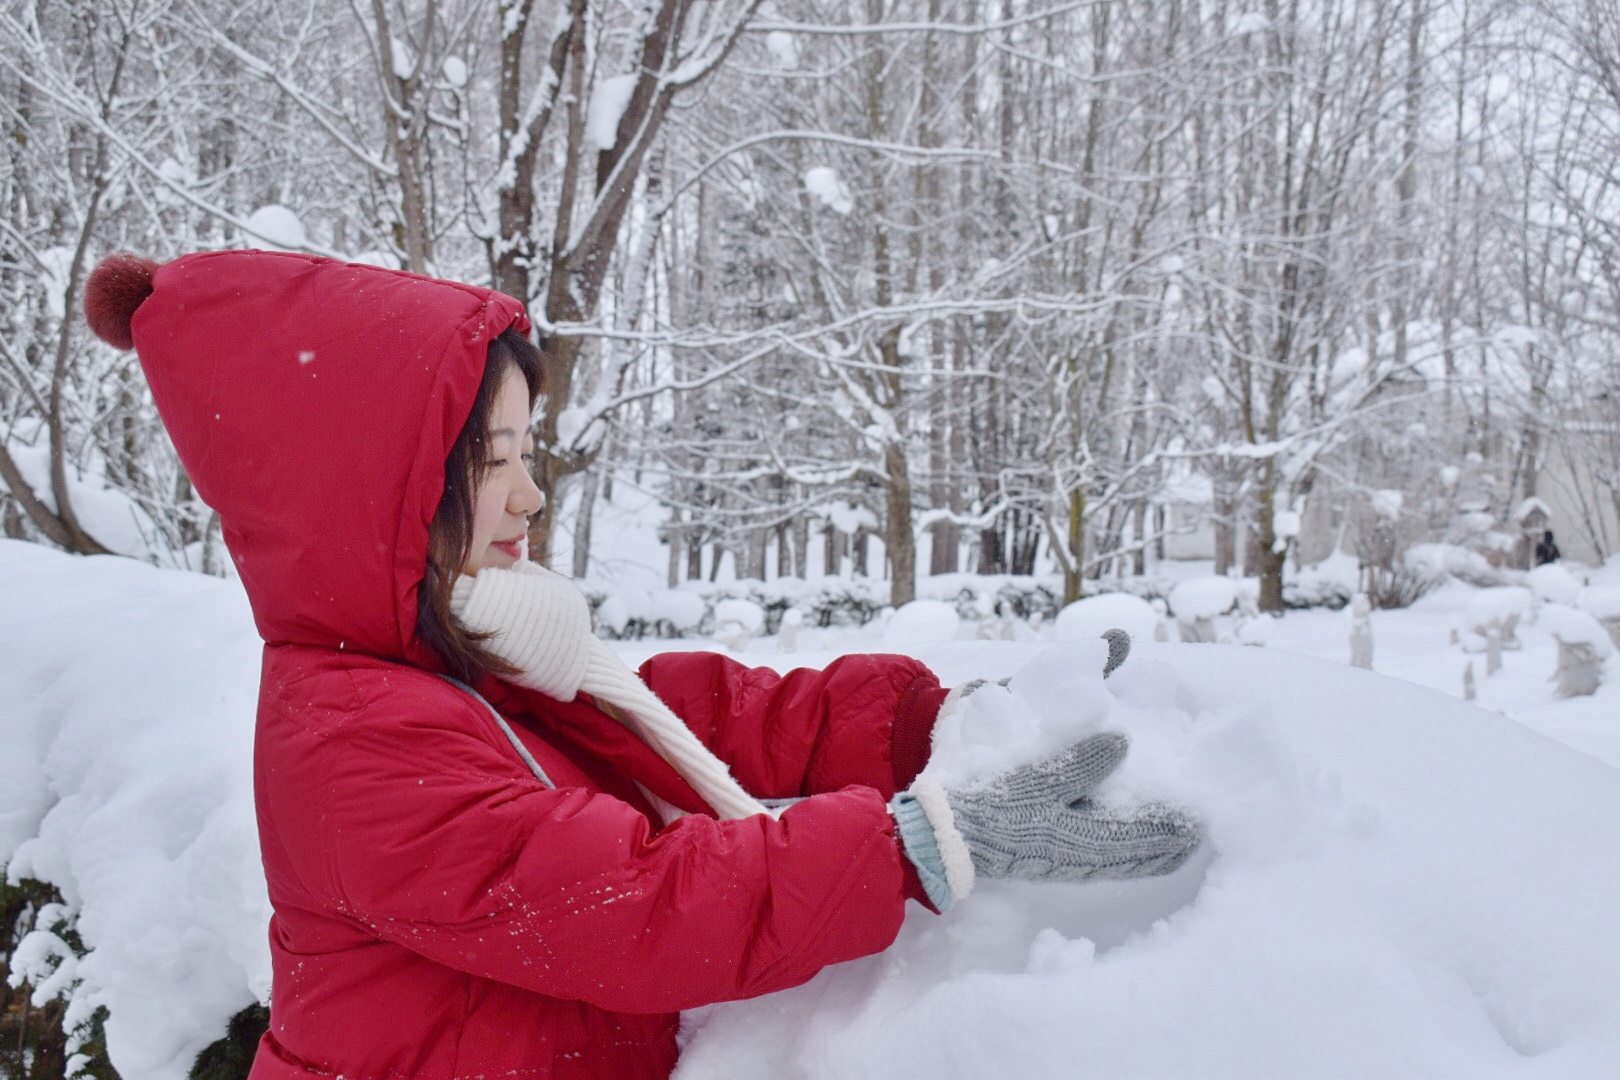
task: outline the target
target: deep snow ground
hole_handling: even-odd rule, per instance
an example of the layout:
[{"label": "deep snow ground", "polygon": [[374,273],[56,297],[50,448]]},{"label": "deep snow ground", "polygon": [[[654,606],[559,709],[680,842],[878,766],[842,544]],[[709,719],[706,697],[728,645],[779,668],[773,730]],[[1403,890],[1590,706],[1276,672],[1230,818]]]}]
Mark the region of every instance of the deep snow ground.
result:
[{"label": "deep snow ground", "polygon": [[[1115,797],[1173,796],[1205,816],[1211,843],[1179,874],[1156,882],[1042,887],[989,883],[943,918],[916,908],[889,952],[829,970],[798,991],[693,1013],[682,1076],[1619,1076],[1620,866],[1620,676],[1589,700],[1551,698],[1552,644],[1531,625],[1499,674],[1478,680],[1482,709],[1458,702],[1464,654],[1446,642],[1468,590],[1443,590],[1406,612],[1374,612],[1376,675],[1347,668],[1347,613],[1294,612],[1273,627],[1268,648],[1139,644],[1129,663],[1103,684],[1100,648],[957,640],[914,649],[948,680],[1016,674],[1009,690],[982,691],[941,734],[936,769],[978,773],[1103,726],[1128,732],[1134,751],[1110,786]],[[108,1004],[113,1058],[125,1077],[179,1077],[234,1011],[267,989],[263,896],[252,824],[249,760],[258,644],[236,585],[116,559],[72,559],[30,544],[0,543],[0,859],[62,887],[94,952],[57,978],[79,981],[75,1010]],[[749,644],[745,659],[783,666],[877,645],[879,629],[805,633],[809,653],[781,656],[769,639]],[[623,646],[629,660],[668,645],[649,642]],[[33,942],[44,978],[49,941]]]}]

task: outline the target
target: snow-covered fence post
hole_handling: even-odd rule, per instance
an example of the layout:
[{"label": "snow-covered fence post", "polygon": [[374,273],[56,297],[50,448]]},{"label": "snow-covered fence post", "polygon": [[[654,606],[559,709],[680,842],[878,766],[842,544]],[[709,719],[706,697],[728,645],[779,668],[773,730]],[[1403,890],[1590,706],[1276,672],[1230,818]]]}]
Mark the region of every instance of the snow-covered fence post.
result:
[{"label": "snow-covered fence post", "polygon": [[1498,624],[1493,623],[1484,629],[1485,642],[1486,672],[1487,676],[1493,675],[1501,669],[1502,637],[1501,630]]},{"label": "snow-covered fence post", "polygon": [[1463,674],[1463,696],[1465,701],[1474,701],[1476,697],[1476,685],[1473,664],[1471,660],[1466,663]]},{"label": "snow-covered fence post", "polygon": [[1372,670],[1373,641],[1370,623],[1370,600],[1365,593],[1357,593],[1352,602],[1352,619],[1349,639],[1350,653],[1350,662],[1352,666],[1368,670]]}]

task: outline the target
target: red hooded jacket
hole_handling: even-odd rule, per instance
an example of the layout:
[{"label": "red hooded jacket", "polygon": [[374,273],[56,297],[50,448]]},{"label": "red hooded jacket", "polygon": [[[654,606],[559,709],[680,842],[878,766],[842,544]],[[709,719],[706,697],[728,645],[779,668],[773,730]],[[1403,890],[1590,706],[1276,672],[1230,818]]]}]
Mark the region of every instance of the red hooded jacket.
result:
[{"label": "red hooded jacket", "polygon": [[437,675],[438,662],[415,636],[416,599],[447,454],[472,405],[490,338],[528,322],[516,301],[488,290],[288,253],[222,252],[183,257],[159,268],[131,329],[158,406],[200,496],[217,511],[265,643],[255,757],[256,810],[273,914],[271,1026],[254,1063],[254,1078],[652,1077],[674,1068],[677,1010],[799,985],[825,965],[882,950],[898,932],[908,887],[886,799],[920,770],[943,691],[926,667],[903,657],[856,656],[783,677],[708,654],[671,654],[648,661],[642,676],[759,797],[809,796],[780,816],[721,822],[699,811],[663,827],[637,785],[689,811],[705,809],[688,784],[630,732],[584,700],[566,704],[489,678],[477,688],[506,718],[556,787],[535,778],[479,700]]}]

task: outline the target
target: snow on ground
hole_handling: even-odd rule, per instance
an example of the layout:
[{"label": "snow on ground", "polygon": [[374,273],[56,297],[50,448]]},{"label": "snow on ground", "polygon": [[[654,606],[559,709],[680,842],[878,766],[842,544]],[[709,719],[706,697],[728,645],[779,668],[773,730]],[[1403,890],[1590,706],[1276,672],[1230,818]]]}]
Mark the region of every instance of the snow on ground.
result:
[{"label": "snow on ground", "polygon": [[[1373,612],[1374,674],[1347,667],[1349,612],[1295,611],[1272,626],[1268,648],[1138,643],[1130,661],[1105,684],[1100,642],[1006,641],[976,641],[971,620],[942,642],[943,618],[928,619],[902,648],[933,664],[948,682],[1013,675],[1009,687],[985,687],[943,728],[935,768],[948,778],[986,772],[1095,729],[1126,731],[1134,749],[1104,796],[1177,798],[1205,817],[1210,844],[1173,877],[1137,883],[1042,887],[990,882],[941,918],[916,907],[889,952],[829,970],[796,991],[691,1013],[681,1077],[708,1077],[1591,1076],[1620,1074],[1620,927],[1620,671],[1591,699],[1552,698],[1556,644],[1530,611],[1496,675],[1448,640],[1465,623],[1473,590],[1448,586],[1403,612]],[[0,542],[0,860],[61,887],[93,952],[77,965],[77,1015],[106,1003],[113,1061],[128,1080],[179,1077],[232,1013],[267,990],[266,907],[252,828],[250,754],[258,644],[238,585],[118,559],[74,559],[28,544]],[[737,639],[744,660],[781,667],[822,663],[843,650],[885,648],[878,626],[798,630],[802,652],[782,656],[776,638]],[[631,661],[661,648],[709,645],[692,641],[621,643]],[[1474,663],[1479,707],[1459,701],[1466,664]]]}]

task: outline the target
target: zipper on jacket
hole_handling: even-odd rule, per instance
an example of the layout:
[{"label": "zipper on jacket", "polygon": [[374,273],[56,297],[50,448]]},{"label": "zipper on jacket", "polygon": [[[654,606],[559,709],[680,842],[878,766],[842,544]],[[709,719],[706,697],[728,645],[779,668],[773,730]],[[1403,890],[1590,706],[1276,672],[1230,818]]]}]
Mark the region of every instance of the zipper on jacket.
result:
[{"label": "zipper on jacket", "polygon": [[441,678],[465,692],[481,703],[491,716],[499,728],[535,777],[547,788],[555,789],[556,786],[513,730],[504,716],[472,687],[450,676],[441,674]]}]

